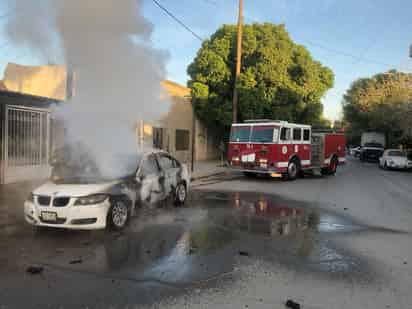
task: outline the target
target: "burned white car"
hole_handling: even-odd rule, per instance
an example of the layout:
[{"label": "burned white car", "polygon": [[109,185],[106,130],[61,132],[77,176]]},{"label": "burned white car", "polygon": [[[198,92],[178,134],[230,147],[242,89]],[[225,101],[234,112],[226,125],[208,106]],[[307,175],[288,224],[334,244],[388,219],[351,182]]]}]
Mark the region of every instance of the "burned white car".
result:
[{"label": "burned white car", "polygon": [[[181,163],[166,152],[149,152],[139,156],[128,157],[127,167],[134,166],[125,176],[114,179],[108,179],[100,176],[96,167],[83,161],[80,167],[67,161],[63,164],[54,164],[50,181],[34,190],[24,204],[25,220],[32,225],[72,229],[103,229],[108,226],[118,229],[125,227],[131,216],[135,215],[138,208],[147,203],[151,204],[168,198],[172,199],[176,205],[184,204],[187,197],[190,181],[187,165]],[[122,158],[122,163],[127,159]]]}]

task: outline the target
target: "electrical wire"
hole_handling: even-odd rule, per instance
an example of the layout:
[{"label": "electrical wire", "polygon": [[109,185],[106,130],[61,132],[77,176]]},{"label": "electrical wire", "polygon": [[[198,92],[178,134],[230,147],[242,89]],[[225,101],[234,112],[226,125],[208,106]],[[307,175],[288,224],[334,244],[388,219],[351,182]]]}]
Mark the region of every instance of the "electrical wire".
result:
[{"label": "electrical wire", "polygon": [[360,62],[368,63],[373,64],[390,67],[391,68],[397,68],[403,70],[412,70],[412,68],[402,68],[397,65],[392,64],[375,60],[365,57],[356,55],[346,52],[334,49],[322,44],[321,44],[311,41],[304,39],[300,40],[304,42],[306,42],[305,43],[332,53],[343,56],[352,58]]},{"label": "electrical wire", "polygon": [[203,42],[203,38],[195,32],[188,26],[182,21],[178,18],[166,8],[162,5],[156,0],[151,0],[161,9],[174,20],[178,23],[189,32],[196,38],[200,41]]}]

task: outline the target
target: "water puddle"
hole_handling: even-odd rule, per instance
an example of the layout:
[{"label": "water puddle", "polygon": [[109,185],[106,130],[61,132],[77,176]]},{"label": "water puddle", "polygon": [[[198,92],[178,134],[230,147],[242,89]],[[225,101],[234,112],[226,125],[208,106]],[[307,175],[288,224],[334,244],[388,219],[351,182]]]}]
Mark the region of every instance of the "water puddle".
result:
[{"label": "water puddle", "polygon": [[[259,259],[267,262],[296,270],[327,274],[336,273],[351,275],[364,273],[368,271],[366,263],[349,250],[339,247],[334,241],[340,234],[356,232],[370,229],[349,219],[301,202],[285,200],[274,196],[249,193],[194,192],[186,207],[178,209],[164,209],[142,214],[131,222],[129,227],[123,232],[81,232],[48,230],[40,233],[29,233],[30,239],[20,243],[25,252],[32,252],[30,261],[43,263],[62,270],[100,274],[141,282],[153,282],[157,284],[182,285],[204,281],[232,271],[237,265]],[[75,259],[79,263],[69,263]]]}]

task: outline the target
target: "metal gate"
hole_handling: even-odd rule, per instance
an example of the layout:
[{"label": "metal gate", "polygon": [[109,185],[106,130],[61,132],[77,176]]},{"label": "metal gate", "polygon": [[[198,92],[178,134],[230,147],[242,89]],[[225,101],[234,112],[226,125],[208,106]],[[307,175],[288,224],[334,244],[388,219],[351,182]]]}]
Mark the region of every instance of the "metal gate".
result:
[{"label": "metal gate", "polygon": [[50,118],[48,110],[42,109],[13,106],[7,105],[5,112],[5,175],[4,179],[6,183],[44,178],[48,176],[50,170],[49,165],[50,131]]}]

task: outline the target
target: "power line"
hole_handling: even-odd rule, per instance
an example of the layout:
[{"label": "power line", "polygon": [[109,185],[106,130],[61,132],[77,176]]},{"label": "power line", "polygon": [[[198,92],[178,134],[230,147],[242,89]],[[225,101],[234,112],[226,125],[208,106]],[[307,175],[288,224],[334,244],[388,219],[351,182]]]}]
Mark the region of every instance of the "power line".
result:
[{"label": "power line", "polygon": [[305,43],[324,50],[333,53],[343,56],[352,58],[358,61],[373,64],[390,67],[391,68],[396,68],[401,69],[412,70],[412,68],[402,68],[396,65],[379,61],[368,58],[361,56],[356,55],[346,52],[334,49],[322,44],[316,43],[305,39],[301,40],[305,42]]},{"label": "power line", "polygon": [[[356,55],[343,51],[328,47],[328,46],[311,41],[310,40],[302,39],[305,43],[332,53],[343,56],[352,58],[360,62],[368,63],[373,64],[384,66],[391,68],[397,68],[401,70],[405,70],[412,71],[412,68],[406,67],[401,67],[397,65],[392,64],[383,62],[365,57],[363,56]],[[246,16],[244,17],[249,20],[253,23],[259,23],[259,22]]]},{"label": "power line", "polygon": [[178,18],[166,8],[162,5],[156,0],[152,0],[154,3],[168,15],[178,23],[189,32],[196,38],[200,41],[203,42],[203,40],[201,36],[196,33],[188,26],[182,21]]}]

